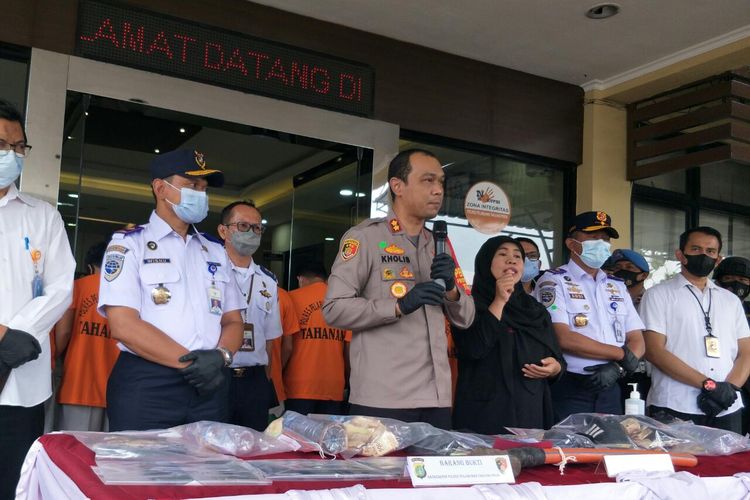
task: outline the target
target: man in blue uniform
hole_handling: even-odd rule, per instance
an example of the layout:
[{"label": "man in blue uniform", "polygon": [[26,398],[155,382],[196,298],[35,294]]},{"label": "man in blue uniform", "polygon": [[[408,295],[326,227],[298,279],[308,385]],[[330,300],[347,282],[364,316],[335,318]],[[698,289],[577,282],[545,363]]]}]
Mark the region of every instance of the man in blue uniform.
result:
[{"label": "man in blue uniform", "polygon": [[553,403],[557,421],[575,413],[598,413],[621,414],[620,389],[617,381],[626,374],[637,370],[640,357],[644,355],[643,325],[636,312],[624,282],[620,279],[605,274],[600,268],[610,256],[610,239],[619,237],[618,233],[611,225],[611,217],[602,211],[578,214],[570,227],[565,243],[572,256],[567,264],[547,272],[538,281],[535,296],[549,310],[553,325],[568,365],[568,374],[552,386]]},{"label": "man in blue uniform", "polygon": [[222,186],[223,173],[207,168],[203,155],[196,151],[178,150],[157,156],[151,164],[152,187],[157,206],[146,225],[114,234],[105,254],[100,287],[99,310],[108,320],[113,338],[117,339],[122,352],[111,374],[107,390],[107,408],[111,431],[164,428],[200,420],[224,421],[227,417],[227,385],[222,368],[231,364],[233,355],[242,342],[242,320],[239,311],[243,305],[231,278],[231,267],[225,251],[218,242],[209,240],[192,226],[204,219],[208,212],[207,186]]}]

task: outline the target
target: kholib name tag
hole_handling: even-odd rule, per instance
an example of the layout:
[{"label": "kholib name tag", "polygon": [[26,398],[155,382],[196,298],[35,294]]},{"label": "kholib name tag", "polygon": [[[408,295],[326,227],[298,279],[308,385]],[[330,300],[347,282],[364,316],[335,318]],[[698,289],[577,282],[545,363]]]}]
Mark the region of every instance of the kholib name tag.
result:
[{"label": "kholib name tag", "polygon": [[254,325],[251,323],[244,323],[243,341],[239,351],[250,352],[255,351],[254,329]]},{"label": "kholib name tag", "polygon": [[653,454],[644,454],[628,455],[624,454],[612,455],[605,455],[603,458],[606,471],[608,477],[614,477],[619,473],[631,471],[665,471],[674,473],[674,467],[669,453],[657,453]]},{"label": "kholib name tag", "polygon": [[509,455],[484,455],[478,456],[444,457],[437,456],[415,457],[407,457],[407,467],[413,486],[461,485],[515,483]]},{"label": "kholib name tag", "polygon": [[720,358],[720,349],[719,338],[715,336],[711,335],[705,335],[704,338],[706,353],[707,356],[713,358]]}]

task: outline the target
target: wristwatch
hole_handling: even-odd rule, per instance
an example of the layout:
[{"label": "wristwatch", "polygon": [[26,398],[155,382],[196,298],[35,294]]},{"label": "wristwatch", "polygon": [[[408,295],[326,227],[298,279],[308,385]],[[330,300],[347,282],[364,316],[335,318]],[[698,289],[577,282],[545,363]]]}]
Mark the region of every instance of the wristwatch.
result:
[{"label": "wristwatch", "polygon": [[707,392],[711,392],[715,390],[716,388],[716,383],[713,379],[709,378],[706,378],[702,383],[702,389]]},{"label": "wristwatch", "polygon": [[222,355],[224,359],[224,367],[228,367],[232,364],[233,360],[233,356],[232,352],[228,349],[224,347],[217,347],[217,349]]}]

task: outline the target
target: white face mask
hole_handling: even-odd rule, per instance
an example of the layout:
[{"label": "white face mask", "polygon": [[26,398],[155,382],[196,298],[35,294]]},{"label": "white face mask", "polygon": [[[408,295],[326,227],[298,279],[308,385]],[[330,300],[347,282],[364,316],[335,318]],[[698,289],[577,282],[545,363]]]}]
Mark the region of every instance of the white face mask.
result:
[{"label": "white face mask", "polygon": [[178,188],[166,181],[165,182],[172,188],[181,192],[180,204],[175,204],[167,200],[172,205],[176,215],[184,222],[190,224],[198,223],[205,219],[208,213],[208,197],[206,192],[194,190],[186,187]]},{"label": "white face mask", "polygon": [[20,175],[22,171],[24,159],[23,157],[19,157],[14,151],[10,150],[6,151],[0,151],[0,190],[11,185]]}]

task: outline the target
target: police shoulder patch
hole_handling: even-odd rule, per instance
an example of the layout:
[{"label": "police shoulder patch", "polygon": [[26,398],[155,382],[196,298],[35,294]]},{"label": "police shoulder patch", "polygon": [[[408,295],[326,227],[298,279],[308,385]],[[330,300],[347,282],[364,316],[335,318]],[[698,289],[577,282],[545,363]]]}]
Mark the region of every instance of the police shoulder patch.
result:
[{"label": "police shoulder patch", "polygon": [[341,256],[344,261],[349,260],[356,256],[359,250],[360,244],[358,240],[351,238],[346,238],[342,243],[341,252]]},{"label": "police shoulder patch", "polygon": [[274,282],[278,282],[278,280],[274,273],[268,269],[261,265],[259,265],[260,270],[265,274],[274,280]]},{"label": "police shoulder patch", "polygon": [[568,270],[561,267],[557,267],[559,268],[549,269],[547,272],[551,274],[557,275],[561,275],[566,273],[567,271]]}]

